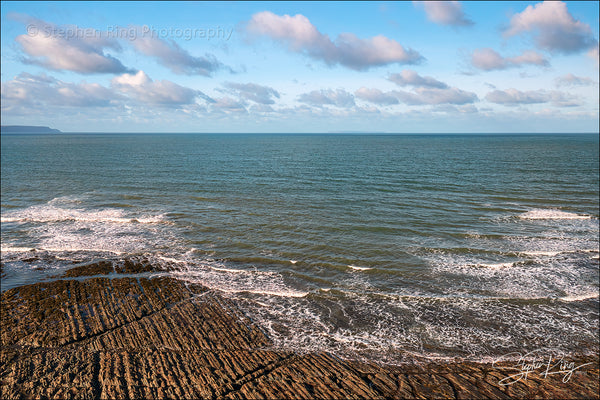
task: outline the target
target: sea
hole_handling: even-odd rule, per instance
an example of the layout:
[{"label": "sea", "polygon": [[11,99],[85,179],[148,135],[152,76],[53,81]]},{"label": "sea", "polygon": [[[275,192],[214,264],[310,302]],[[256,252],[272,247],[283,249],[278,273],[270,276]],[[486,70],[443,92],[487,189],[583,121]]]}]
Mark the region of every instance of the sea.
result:
[{"label": "sea", "polygon": [[157,273],[200,284],[230,299],[273,341],[273,348],[302,352],[323,351],[345,358],[392,363],[443,359],[483,360],[542,351],[546,354],[598,354],[599,346],[599,134],[422,135],[322,134],[79,134],[1,135],[1,291],[26,284],[56,280],[68,268],[102,260],[146,259],[173,271]]}]

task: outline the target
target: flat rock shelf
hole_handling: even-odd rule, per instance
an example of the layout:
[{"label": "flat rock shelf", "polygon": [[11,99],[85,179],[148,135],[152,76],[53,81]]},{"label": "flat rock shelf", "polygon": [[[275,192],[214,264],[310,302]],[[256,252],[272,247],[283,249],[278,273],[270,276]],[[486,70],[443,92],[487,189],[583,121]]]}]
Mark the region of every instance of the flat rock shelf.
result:
[{"label": "flat rock shelf", "polygon": [[[508,368],[516,363],[426,362],[394,366],[346,360],[324,353],[300,354],[275,349],[267,336],[229,300],[197,284],[190,284],[165,276],[148,276],[154,270],[147,263],[128,261],[119,269],[102,262],[73,268],[55,281],[18,287],[2,292],[1,301],[0,399],[34,398],[94,398],[101,399],[132,398],[136,399],[191,398],[343,399],[362,398],[598,398],[598,357],[583,356],[569,361],[582,366],[565,382],[564,372],[545,376],[533,373],[511,385],[502,385],[500,381],[517,372]],[[91,272],[104,276],[87,277]]]}]

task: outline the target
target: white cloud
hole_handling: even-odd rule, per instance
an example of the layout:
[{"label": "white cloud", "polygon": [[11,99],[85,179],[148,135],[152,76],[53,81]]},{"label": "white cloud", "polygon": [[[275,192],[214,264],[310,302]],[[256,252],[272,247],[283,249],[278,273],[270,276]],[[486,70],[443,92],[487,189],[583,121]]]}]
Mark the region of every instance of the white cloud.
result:
[{"label": "white cloud", "polygon": [[580,105],[573,96],[563,92],[557,91],[538,90],[532,91],[522,91],[513,88],[505,90],[495,90],[487,94],[485,98],[490,102],[510,106],[529,104],[551,103],[556,106],[561,107],[571,107]]},{"label": "white cloud", "polygon": [[316,106],[331,105],[339,107],[351,107],[355,105],[354,96],[344,90],[340,89],[335,90],[329,89],[324,89],[317,91],[317,90],[302,94],[299,97],[299,101],[308,104]]},{"label": "white cloud", "polygon": [[139,71],[135,74],[123,74],[112,79],[111,83],[114,89],[130,96],[139,102],[143,103],[167,106],[178,106],[195,103],[195,97],[201,97],[210,102],[210,98],[199,91],[184,87],[167,80],[158,81],[154,81],[150,78],[142,71]]},{"label": "white cloud", "polygon": [[473,66],[486,71],[508,69],[506,68],[517,67],[528,64],[542,66],[548,66],[549,62],[545,59],[543,55],[532,50],[524,51],[521,55],[513,57],[504,57],[491,48],[483,48],[481,49],[476,49],[472,54],[471,61]]},{"label": "white cloud", "polygon": [[243,103],[238,100],[228,97],[218,98],[214,103],[210,104],[213,111],[222,112],[229,114],[243,114],[248,113]]},{"label": "white cloud", "polygon": [[390,105],[399,103],[398,99],[390,92],[385,93],[378,89],[370,89],[363,87],[354,92],[356,97],[361,99],[375,104],[384,105]]},{"label": "white cloud", "polygon": [[271,113],[276,111],[269,105],[265,104],[264,104],[254,104],[248,108],[248,111],[254,113]]},{"label": "white cloud", "polygon": [[410,105],[425,105],[454,104],[459,105],[472,103],[478,100],[477,95],[471,92],[467,92],[448,85],[432,77],[426,76],[421,76],[413,70],[404,70],[399,73],[391,74],[387,79],[401,86],[413,86],[413,92],[399,91],[393,91],[388,93],[392,94],[402,103]]},{"label": "white cloud", "polygon": [[67,70],[84,74],[99,73],[120,73],[130,71],[120,61],[109,54],[105,54],[105,49],[111,49],[119,52],[121,48],[117,41],[93,29],[83,29],[76,26],[58,26],[33,18],[13,15],[13,18],[22,20],[27,26],[28,34],[20,35],[15,38],[16,42],[20,44],[23,50],[29,57],[24,57],[23,61],[26,63],[40,65],[55,70]]},{"label": "white cloud", "polygon": [[274,98],[280,98],[280,94],[273,88],[252,83],[243,84],[239,83],[227,82],[223,85],[243,99],[266,105],[275,103]]},{"label": "white cloud", "polygon": [[95,83],[89,83],[83,82],[79,84],[61,81],[45,74],[37,75],[22,73],[12,80],[2,83],[1,89],[2,107],[3,111],[21,107],[40,108],[44,109],[55,106],[64,107],[107,107],[115,100],[121,98],[107,88]]},{"label": "white cloud", "polygon": [[462,5],[457,1],[415,1],[414,4],[423,7],[429,20],[434,23],[442,25],[461,26],[466,26],[473,25],[473,22],[467,18],[462,10]]},{"label": "white cloud", "polygon": [[161,39],[152,31],[143,27],[132,26],[126,31],[128,35],[115,37],[114,33],[108,32],[102,32],[89,28],[82,28],[73,25],[59,26],[33,18],[16,14],[11,14],[12,18],[26,23],[28,34],[17,36],[15,40],[22,46],[23,50],[28,56],[22,60],[27,63],[40,65],[55,70],[67,70],[85,74],[92,73],[111,73],[136,72],[122,65],[120,61],[109,54],[105,54],[105,49],[111,49],[115,51],[122,51],[117,38],[123,39],[128,38],[130,42],[137,51],[145,55],[155,58],[158,62],[177,74],[210,76],[216,71],[222,69],[232,69],[218,61],[214,55],[208,54],[196,57],[180,47],[175,41]]},{"label": "white cloud", "polygon": [[433,105],[450,104],[459,105],[470,104],[479,100],[475,93],[464,91],[457,88],[434,88],[420,87],[416,88],[411,92],[394,90],[387,92],[383,92],[378,89],[368,89],[363,87],[355,92],[356,97],[374,104],[383,105],[389,105],[402,103],[408,105]]},{"label": "white cloud", "polygon": [[593,60],[595,61],[596,67],[597,68],[598,68],[600,63],[599,60],[599,47],[597,44],[596,46],[592,48],[587,52],[587,56]]},{"label": "white cloud", "polygon": [[479,111],[476,107],[471,104],[468,104],[460,106],[446,104],[444,105],[435,106],[432,110],[434,112],[441,112],[450,114],[454,113],[455,114],[473,114]]},{"label": "white cloud", "polygon": [[154,34],[146,33],[149,30],[137,27],[138,33],[130,40],[136,50],[148,56],[153,57],[161,64],[165,66],[177,74],[210,76],[216,71],[227,67],[216,59],[215,55],[207,54],[201,57],[192,56],[190,53],[183,49],[173,40],[168,41],[161,39]]},{"label": "white cloud", "polygon": [[528,32],[533,32],[538,47],[546,50],[564,53],[573,53],[585,50],[597,45],[597,41],[594,37],[589,25],[577,20],[569,13],[566,3],[559,1],[546,1],[533,5],[529,5],[523,12],[515,14],[511,19],[508,28],[503,31],[505,37],[510,37]]},{"label": "white cloud", "polygon": [[557,86],[575,86],[579,85],[584,86],[589,86],[599,84],[591,78],[585,77],[580,77],[576,76],[571,73],[566,74],[566,75],[559,77],[555,80]]},{"label": "white cloud", "polygon": [[443,89],[439,88],[435,88],[417,87],[413,92],[397,91],[393,92],[399,100],[401,102],[410,105],[427,105],[450,104],[460,105],[472,103],[478,100],[477,95],[471,92],[467,92],[453,87]]},{"label": "white cloud", "polygon": [[411,49],[407,50],[396,41],[381,35],[366,39],[361,39],[351,33],[340,34],[334,42],[326,34],[322,34],[305,16],[298,14],[292,17],[288,15],[279,16],[267,11],[254,14],[245,28],[250,35],[266,36],[286,44],[291,51],[306,54],[314,59],[320,60],[329,65],[340,64],[355,70],[366,70],[370,68],[394,63],[413,64],[420,62],[423,58],[419,53]]},{"label": "white cloud", "polygon": [[448,88],[448,85],[431,77],[425,77],[421,76],[416,72],[412,70],[404,70],[399,73],[395,73],[390,75],[387,79],[393,82],[400,86],[407,86],[426,87],[443,89]]}]

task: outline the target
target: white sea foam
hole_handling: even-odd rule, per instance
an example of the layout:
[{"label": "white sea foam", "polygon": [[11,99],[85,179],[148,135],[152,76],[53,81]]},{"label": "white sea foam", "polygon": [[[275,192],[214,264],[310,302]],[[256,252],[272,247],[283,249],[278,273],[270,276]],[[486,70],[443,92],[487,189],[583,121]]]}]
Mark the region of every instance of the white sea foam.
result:
[{"label": "white sea foam", "polygon": [[[37,249],[55,252],[76,252],[80,251],[95,252],[110,252],[115,254],[130,253],[138,253],[157,248],[171,247],[177,240],[173,237],[172,226],[163,214],[143,212],[134,213],[116,208],[91,209],[83,207],[81,198],[61,197],[52,200],[47,203],[10,211],[2,214],[2,222],[31,223],[32,225],[27,231],[28,241],[34,243]],[[12,246],[6,244],[5,247],[18,247],[18,243]]]},{"label": "white sea foam", "polygon": [[123,252],[103,249],[103,248],[77,247],[48,247],[40,246],[35,248],[23,247],[2,247],[0,251],[4,253],[13,252],[13,253],[30,252],[48,252],[52,253],[73,252],[104,252],[116,254],[123,254]]},{"label": "white sea foam", "polygon": [[292,264],[296,264],[297,262],[297,260],[290,260],[288,261]]},{"label": "white sea foam", "polygon": [[210,268],[215,271],[227,272],[237,274],[242,273],[251,273],[251,271],[236,269],[221,267],[210,266],[209,268]]},{"label": "white sea foam", "polygon": [[67,246],[63,247],[40,247],[36,250],[51,252],[82,252],[105,253],[109,253],[119,255],[124,253],[123,251],[119,251],[102,248],[88,247],[83,246],[81,247],[75,246],[77,247],[70,247]]},{"label": "white sea foam", "polygon": [[123,217],[123,212],[119,210],[86,211],[80,210],[68,210],[59,209],[55,210],[43,210],[38,213],[34,213],[30,210],[27,212],[18,213],[14,216],[0,217],[0,222],[4,223],[11,222],[26,223],[31,222],[38,223],[61,222],[71,221],[90,222],[120,223],[124,224],[129,223],[152,224],[165,222],[163,215],[150,216],[146,217]]},{"label": "white sea foam", "polygon": [[594,293],[588,293],[576,295],[572,295],[561,297],[560,296],[560,300],[567,302],[583,301],[589,299],[598,298],[600,293],[596,292]]},{"label": "white sea foam", "polygon": [[122,253],[136,253],[146,250],[150,244],[140,238],[141,232],[128,224],[120,227],[116,227],[111,224],[92,224],[79,222],[73,225],[53,224],[30,230],[31,234],[38,237],[39,243],[37,247],[51,251],[87,251],[110,252],[117,254]]},{"label": "white sea foam", "polygon": [[563,211],[555,209],[534,209],[519,215],[519,218],[523,219],[536,220],[542,220],[546,219],[557,220],[566,220],[585,219],[589,219],[593,217],[586,215],[582,215],[574,213],[568,212]]},{"label": "white sea foam", "polygon": [[227,293],[241,293],[243,292],[255,294],[271,296],[284,297],[301,298],[307,296],[310,292],[306,292],[291,290],[270,290],[248,289],[242,289],[238,290],[228,289],[218,289]]},{"label": "white sea foam", "polygon": [[35,248],[23,247],[1,247],[0,250],[2,252],[28,252],[37,250]]},{"label": "white sea foam", "polygon": [[[509,302],[515,298],[492,298],[408,296],[376,296],[372,293],[345,291],[328,292],[321,289],[316,295],[325,297],[327,301],[323,303],[313,302],[310,297],[298,298],[267,298],[260,301],[244,301],[244,297],[236,297],[241,307],[253,315],[253,319],[267,332],[277,347],[302,351],[325,351],[352,357],[372,357],[374,353],[378,359],[393,363],[406,358],[407,352],[419,357],[433,358],[446,354],[459,354],[476,358],[486,354],[504,354],[520,344],[522,340],[542,340],[549,346],[562,345],[565,339],[571,337],[573,323],[584,323],[588,317],[586,313],[571,312],[566,303],[552,306],[553,313],[540,321],[538,304],[513,306]],[[594,337],[593,320],[584,324],[581,334],[587,338]]]},{"label": "white sea foam", "polygon": [[474,266],[495,269],[500,269],[513,267],[516,263],[508,262],[506,263],[479,263]]},{"label": "white sea foam", "polygon": [[167,221],[164,218],[164,214],[158,214],[160,215],[145,217],[139,217],[133,218],[129,221],[132,222],[138,222],[144,224],[163,223]]},{"label": "white sea foam", "polygon": [[47,223],[72,221],[85,222],[110,223],[120,223],[124,224],[131,223],[152,224],[168,222],[164,219],[164,214],[152,215],[127,215],[124,210],[115,208],[95,209],[73,208],[73,203],[80,204],[81,200],[75,200],[68,197],[62,197],[51,200],[45,204],[31,206],[24,209],[13,210],[5,213],[0,217],[0,222],[5,223],[10,222],[27,223],[31,222],[36,223]]},{"label": "white sea foam", "polygon": [[361,267],[352,265],[348,265],[348,267],[354,270],[361,271],[370,270],[373,268],[365,267]]},{"label": "white sea foam", "polygon": [[562,257],[546,256],[531,256],[515,260],[515,252],[503,259],[496,261],[483,260],[474,255],[468,254],[458,254],[451,252],[432,252],[424,256],[429,262],[434,272],[442,276],[449,288],[460,287],[467,292],[476,293],[488,298],[525,299],[543,299],[558,298],[566,292],[576,294],[593,292],[597,291],[597,268],[590,263],[582,262],[589,257],[579,251],[569,252],[558,252]]},{"label": "white sea foam", "polygon": [[283,297],[294,297],[298,298],[307,296],[310,292],[295,289],[284,282],[281,274],[277,272],[267,271],[262,271],[255,269],[247,270],[230,268],[219,262],[210,262],[206,261],[198,263],[191,260],[186,263],[185,267],[172,273],[178,278],[186,281],[199,283],[209,288],[223,292],[232,294],[237,293],[248,293],[260,295]]},{"label": "white sea foam", "polygon": [[560,254],[569,254],[581,252],[584,253],[597,253],[599,249],[574,249],[570,250],[548,251],[521,251],[517,253],[519,254],[527,256],[539,256],[554,257]]},{"label": "white sea foam", "polygon": [[184,260],[179,260],[174,258],[158,255],[157,257],[162,260],[165,261],[173,263],[181,264],[182,263],[186,263],[186,261]]},{"label": "white sea foam", "polygon": [[517,253],[520,254],[527,256],[542,256],[553,257],[564,252],[560,251],[521,251]]},{"label": "white sea foam", "polygon": [[[36,249],[51,251],[89,251],[110,252],[118,254],[123,253],[136,253],[168,247],[172,248],[177,242],[170,225],[161,224],[117,223],[111,218],[102,220],[90,218],[77,220],[49,221],[45,223],[40,223],[27,230],[27,241],[35,244]],[[19,248],[19,244],[4,244],[2,251],[27,251]]]}]

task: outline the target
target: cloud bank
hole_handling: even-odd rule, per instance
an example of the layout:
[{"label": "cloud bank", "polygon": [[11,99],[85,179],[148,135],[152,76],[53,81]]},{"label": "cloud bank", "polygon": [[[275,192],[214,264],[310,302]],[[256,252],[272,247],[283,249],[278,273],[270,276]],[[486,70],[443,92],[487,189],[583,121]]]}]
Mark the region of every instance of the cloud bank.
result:
[{"label": "cloud bank", "polygon": [[110,105],[113,100],[120,99],[111,90],[96,83],[89,83],[83,82],[79,84],[61,81],[45,74],[35,75],[23,72],[13,79],[2,84],[1,89],[2,108],[12,108],[24,106],[33,108],[49,106],[82,107],[105,107]]},{"label": "cloud bank", "polygon": [[548,91],[543,89],[531,91],[522,91],[512,88],[505,90],[495,90],[489,93],[485,97],[487,101],[498,104],[511,106],[546,103],[550,103],[560,107],[571,107],[580,105],[573,97],[565,93],[558,91]]}]

